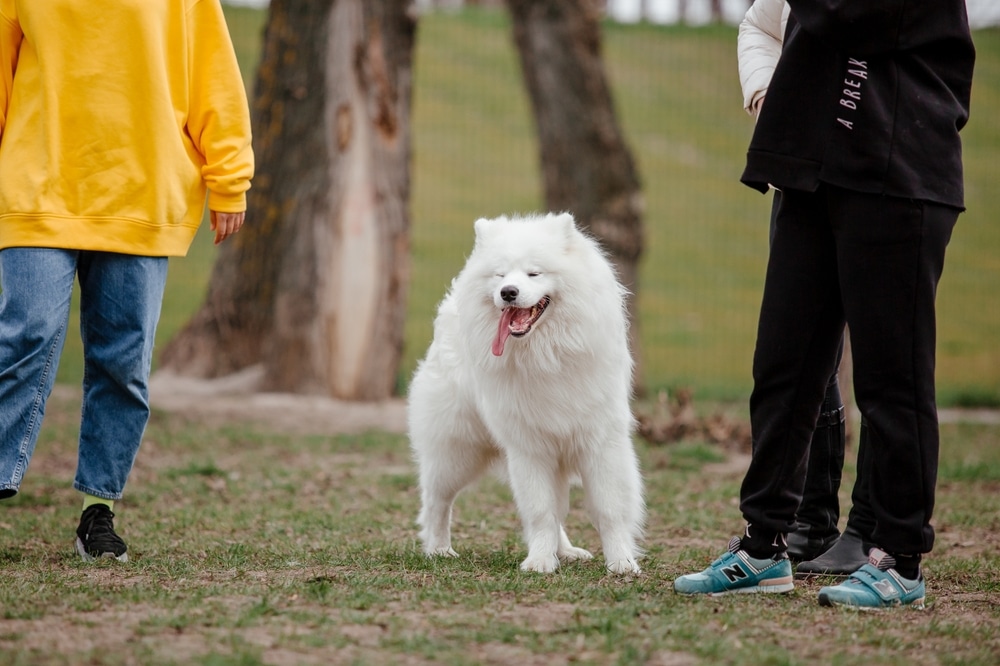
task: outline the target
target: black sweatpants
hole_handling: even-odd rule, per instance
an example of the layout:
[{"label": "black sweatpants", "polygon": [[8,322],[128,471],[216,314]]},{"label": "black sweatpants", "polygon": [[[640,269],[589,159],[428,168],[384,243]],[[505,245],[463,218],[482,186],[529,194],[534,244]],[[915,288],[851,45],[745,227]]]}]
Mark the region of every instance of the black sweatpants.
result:
[{"label": "black sweatpants", "polygon": [[816,192],[784,191],[776,220],[764,288],[753,367],[754,387],[750,402],[754,453],[741,489],[741,507],[754,549],[763,550],[776,543],[775,534],[793,532],[804,487],[809,444],[836,361],[844,325],[848,326],[853,351],[855,397],[868,431],[866,458],[868,490],[874,522],[872,542],[890,553],[911,554],[930,552],[935,537],[930,522],[933,509],[939,446],[934,381],[936,330],[934,301],[947,247],[959,210],[933,203],[861,193],[822,184]]},{"label": "black sweatpants", "polygon": [[[823,405],[808,450],[806,478],[798,513],[798,532],[804,532],[807,538],[826,539],[839,534],[840,501],[839,497],[846,447],[846,434],[844,405],[839,385],[839,369],[844,347],[842,339],[832,373],[828,382]],[[863,522],[868,513],[867,486],[858,476],[855,486],[858,502],[852,506],[851,515],[854,523]],[[773,190],[769,237],[769,244],[773,241],[777,216],[781,203],[781,190]]]}]

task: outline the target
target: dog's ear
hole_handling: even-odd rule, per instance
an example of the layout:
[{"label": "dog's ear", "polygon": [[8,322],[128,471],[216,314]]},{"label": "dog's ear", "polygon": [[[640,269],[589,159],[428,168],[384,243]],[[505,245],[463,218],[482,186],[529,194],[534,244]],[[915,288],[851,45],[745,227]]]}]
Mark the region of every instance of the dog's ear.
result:
[{"label": "dog's ear", "polygon": [[572,241],[577,232],[575,220],[572,214],[568,212],[564,212],[557,214],[549,214],[550,221],[561,231],[567,241]]},{"label": "dog's ear", "polygon": [[501,227],[511,221],[506,216],[502,215],[495,218],[478,218],[474,224],[475,238],[475,245],[477,246],[493,239],[498,234]]},{"label": "dog's ear", "polygon": [[549,214],[550,219],[556,224],[557,224],[569,234],[576,229],[575,219],[571,213],[567,212],[563,212],[558,214]]},{"label": "dog's ear", "polygon": [[479,218],[474,222],[475,242],[476,245],[483,243],[490,234],[495,224],[495,220],[484,218]]}]

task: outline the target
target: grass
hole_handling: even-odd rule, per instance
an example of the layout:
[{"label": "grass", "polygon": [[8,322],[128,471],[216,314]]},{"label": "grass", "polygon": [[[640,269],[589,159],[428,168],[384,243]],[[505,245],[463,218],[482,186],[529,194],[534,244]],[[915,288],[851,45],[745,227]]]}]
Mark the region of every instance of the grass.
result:
[{"label": "grass", "polygon": [[[651,664],[996,664],[1000,643],[1000,426],[945,423],[936,519],[937,545],[926,563],[929,608],[863,615],[818,607],[816,583],[799,584],[791,595],[745,598],[680,598],[670,590],[674,577],[705,566],[739,527],[736,500],[746,458],[694,440],[668,446],[638,445],[647,487],[649,516],[643,574],[632,579],[605,575],[601,559],[570,565],[550,576],[521,573],[517,566],[525,554],[509,490],[488,479],[459,498],[454,521],[457,560],[428,559],[420,552],[413,523],[420,499],[404,436],[377,431],[358,436],[290,435],[258,424],[199,421],[177,414],[155,412],[116,523],[130,545],[131,562],[85,564],[74,554],[71,535],[79,514],[79,495],[71,490],[79,397],[60,390],[52,401],[37,451],[20,494],[0,509],[0,661],[10,665],[233,664]],[[599,554],[598,540],[575,491],[567,530],[578,544]],[[842,494],[844,506],[855,471],[849,464]]]},{"label": "grass", "polygon": [[[693,387],[700,398],[744,399],[750,389],[750,366],[766,253],[769,200],[737,183],[753,121],[742,111],[735,63],[735,27],[694,28],[608,25],[604,29],[604,53],[620,119],[640,169],[646,203],[647,244],[640,282],[640,332],[648,388]],[[424,16],[419,25],[414,71],[412,193],[411,203],[413,264],[400,384],[403,388],[429,341],[435,307],[472,245],[472,221],[478,217],[538,209],[542,200],[533,125],[505,13],[482,8]],[[938,385],[942,404],[1000,405],[1000,312],[995,295],[1000,279],[1000,235],[994,220],[1000,207],[1000,188],[996,188],[1000,150],[1000,29],[977,31],[978,63],[974,82],[972,119],[964,133],[968,208],[956,228],[939,294]],[[201,303],[214,254],[208,233],[202,233],[186,259],[173,262],[158,340],[161,344],[174,335]],[[247,81],[251,80],[264,14],[255,10],[226,8]],[[79,339],[70,339],[59,376],[61,382],[78,383],[81,373]]]}]

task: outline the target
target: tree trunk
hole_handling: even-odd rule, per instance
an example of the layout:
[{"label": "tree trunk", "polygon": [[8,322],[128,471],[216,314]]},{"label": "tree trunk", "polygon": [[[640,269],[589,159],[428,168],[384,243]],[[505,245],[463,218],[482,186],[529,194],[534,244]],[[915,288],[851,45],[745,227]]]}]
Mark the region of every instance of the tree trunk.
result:
[{"label": "tree trunk", "polygon": [[623,283],[629,288],[630,343],[636,362],[635,388],[641,392],[643,386],[635,296],[638,290],[638,266],[643,248],[643,201],[636,167],[618,124],[602,61],[600,28],[601,4],[593,0],[506,0],[513,18],[514,37],[532,104],[538,135],[546,205],[550,211],[568,211],[601,242],[616,266]]},{"label": "tree trunk", "polygon": [[723,18],[722,4],[722,0],[711,0],[711,14],[713,22],[721,23]]},{"label": "tree trunk", "polygon": [[390,396],[395,388],[402,347],[409,265],[409,177],[411,78],[415,20],[407,11],[409,0],[271,0],[253,105],[254,146],[258,169],[248,196],[247,226],[220,248],[203,307],[162,353],[161,365],[181,374],[215,378],[259,363],[264,369],[263,390],[325,394],[344,399],[375,400]]}]

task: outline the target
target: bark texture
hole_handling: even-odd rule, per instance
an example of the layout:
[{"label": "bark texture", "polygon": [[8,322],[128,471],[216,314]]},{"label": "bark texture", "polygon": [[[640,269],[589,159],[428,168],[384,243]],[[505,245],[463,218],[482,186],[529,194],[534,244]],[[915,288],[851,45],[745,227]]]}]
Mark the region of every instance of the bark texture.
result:
[{"label": "bark texture", "polygon": [[264,368],[264,390],[325,394],[344,399],[379,400],[393,394],[402,350],[409,263],[409,221],[408,217],[412,59],[416,25],[407,0],[271,0],[261,62],[257,75],[252,112],[257,172],[248,196],[247,222],[243,231],[221,246],[203,306],[163,352],[161,365],[183,375],[218,377],[259,363]]},{"label": "bark texture", "polygon": [[643,249],[643,201],[637,169],[618,122],[602,59],[600,24],[602,5],[595,0],[506,0],[513,19],[514,37],[531,102],[538,134],[546,207],[552,211],[568,211],[603,244],[629,291],[630,341],[636,363],[635,387],[640,393],[643,385],[635,296],[638,290],[638,268]]}]

